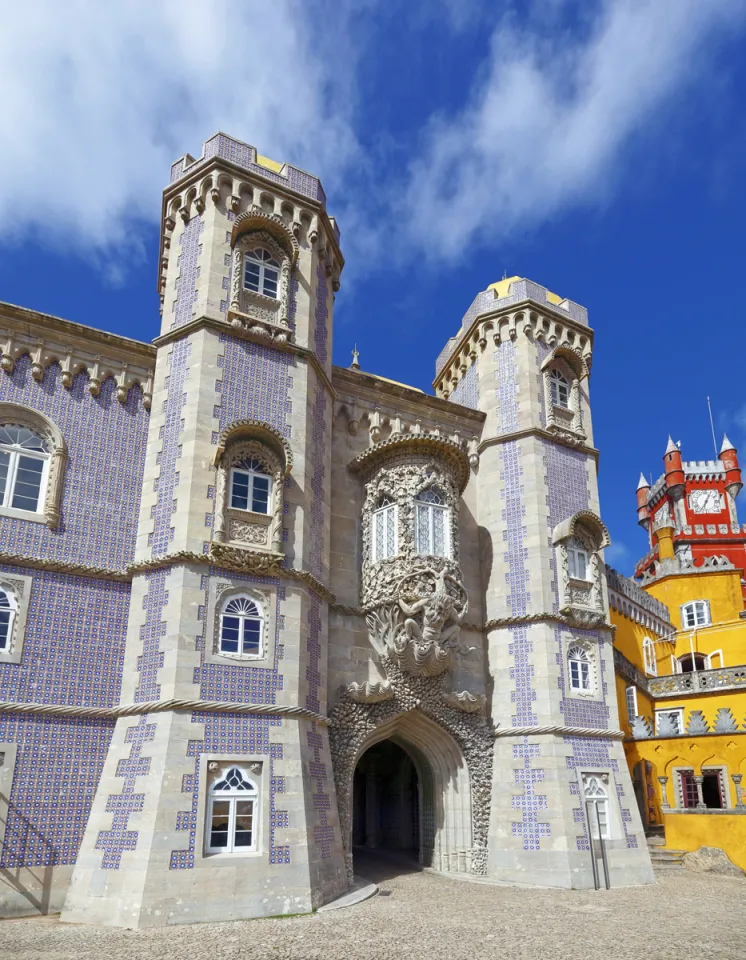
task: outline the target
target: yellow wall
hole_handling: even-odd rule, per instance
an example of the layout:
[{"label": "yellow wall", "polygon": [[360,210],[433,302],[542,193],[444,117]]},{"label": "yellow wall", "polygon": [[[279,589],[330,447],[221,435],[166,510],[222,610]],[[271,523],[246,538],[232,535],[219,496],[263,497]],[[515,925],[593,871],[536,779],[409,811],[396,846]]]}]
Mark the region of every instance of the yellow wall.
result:
[{"label": "yellow wall", "polygon": [[681,619],[680,605],[693,600],[702,599],[710,601],[712,619],[713,623],[738,620],[740,612],[745,609],[740,581],[741,571],[733,570],[709,570],[705,572],[694,572],[683,575],[664,577],[645,585],[643,589],[649,594],[664,603],[669,609],[672,621],[677,629],[684,629]]},{"label": "yellow wall", "polygon": [[[626,693],[627,687],[631,685],[621,675],[616,675],[616,682],[617,700],[619,712],[619,728],[627,734],[631,734],[631,728],[627,714],[626,701]],[[653,702],[641,689],[637,688],[637,715],[645,717],[649,720],[652,725],[653,721]]]},{"label": "yellow wall", "polygon": [[664,818],[665,824],[666,848],[693,851],[703,846],[718,847],[725,850],[731,861],[746,871],[746,815],[707,814],[665,814]]}]

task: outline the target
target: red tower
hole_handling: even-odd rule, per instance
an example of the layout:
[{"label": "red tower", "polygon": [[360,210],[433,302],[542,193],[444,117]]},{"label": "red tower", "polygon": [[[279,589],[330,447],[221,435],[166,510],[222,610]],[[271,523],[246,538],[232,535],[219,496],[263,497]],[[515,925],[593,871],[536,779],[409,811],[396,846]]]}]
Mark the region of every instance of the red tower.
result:
[{"label": "red tower", "polygon": [[[695,567],[702,565],[705,557],[726,557],[737,569],[746,570],[746,527],[739,524],[735,500],[742,487],[741,473],[735,448],[725,436],[717,460],[683,461],[679,446],[669,438],[664,455],[664,472],[651,487],[642,475],[637,488],[637,504],[638,522],[650,532],[652,550],[637,564],[636,575],[643,574],[659,556],[656,527],[673,528],[673,545],[675,556],[683,563],[693,563]],[[743,596],[746,604],[746,583]]]}]

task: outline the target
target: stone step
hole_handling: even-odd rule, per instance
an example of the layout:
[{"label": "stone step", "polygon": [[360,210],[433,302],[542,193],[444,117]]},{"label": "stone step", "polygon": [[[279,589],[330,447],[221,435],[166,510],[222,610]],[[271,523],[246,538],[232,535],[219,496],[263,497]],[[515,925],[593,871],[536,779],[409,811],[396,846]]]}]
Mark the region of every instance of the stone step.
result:
[{"label": "stone step", "polygon": [[647,844],[649,848],[665,847],[665,837],[661,835],[656,835],[654,836],[649,836],[647,839]]},{"label": "stone step", "polygon": [[650,852],[651,861],[655,864],[660,863],[670,863],[683,864],[683,858],[686,852],[683,850],[674,850],[657,847],[654,847]]}]

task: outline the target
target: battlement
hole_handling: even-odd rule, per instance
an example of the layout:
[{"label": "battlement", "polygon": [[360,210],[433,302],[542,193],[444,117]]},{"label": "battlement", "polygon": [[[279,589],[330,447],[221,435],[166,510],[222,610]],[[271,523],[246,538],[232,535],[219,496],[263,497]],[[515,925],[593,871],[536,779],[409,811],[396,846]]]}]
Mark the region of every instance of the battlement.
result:
[{"label": "battlement", "polygon": [[326,195],[318,178],[288,163],[280,164],[268,158],[258,154],[255,147],[219,132],[204,142],[202,155],[196,159],[188,153],[171,165],[170,183],[174,184],[184,176],[190,174],[215,157],[231,162],[246,171],[277,184],[318,202],[324,207],[326,206]]},{"label": "battlement", "polygon": [[705,478],[724,475],[726,471],[723,462],[719,460],[687,461],[682,464],[685,475],[690,476]]},{"label": "battlement", "polygon": [[530,300],[558,315],[568,318],[583,325],[588,326],[588,316],[586,308],[570,300],[561,298],[543,286],[525,278],[515,276],[489,285],[486,290],[478,293],[462,318],[458,333],[449,339],[436,360],[436,376],[446,363],[462,335],[479,315],[513,304]]},{"label": "battlement", "polygon": [[606,574],[612,608],[624,615],[641,623],[657,632],[659,636],[667,636],[675,630],[667,606],[644,591],[637,583],[621,574],[606,564]]}]

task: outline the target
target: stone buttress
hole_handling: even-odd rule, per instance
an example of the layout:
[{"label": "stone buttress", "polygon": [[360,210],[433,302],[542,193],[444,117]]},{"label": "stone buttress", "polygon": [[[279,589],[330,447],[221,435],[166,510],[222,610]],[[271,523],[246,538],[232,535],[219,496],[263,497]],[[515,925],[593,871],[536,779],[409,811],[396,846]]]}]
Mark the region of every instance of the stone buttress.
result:
[{"label": "stone buttress", "polygon": [[[63,913],[63,920],[133,927],[306,912],[343,892],[346,885],[326,726],[326,642],[328,614],[332,310],[341,266],[336,225],[327,215],[319,180],[292,167],[261,164],[253,148],[218,133],[197,162],[188,156],[173,166],[171,186],[164,193],[160,288],[163,314],[144,473],[121,694],[124,715],[117,720]],[[205,855],[206,795],[212,772],[233,761],[252,771],[259,795],[256,850],[244,855]],[[235,521],[226,503],[226,459],[234,445],[265,451],[277,470],[270,528]],[[215,654],[221,597],[245,592],[264,609],[266,634],[261,660],[232,662]],[[247,294],[242,283],[243,255],[260,242],[282,268],[278,300]]]}]

